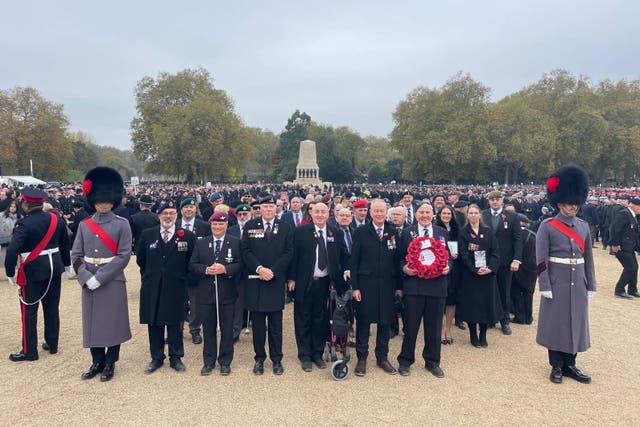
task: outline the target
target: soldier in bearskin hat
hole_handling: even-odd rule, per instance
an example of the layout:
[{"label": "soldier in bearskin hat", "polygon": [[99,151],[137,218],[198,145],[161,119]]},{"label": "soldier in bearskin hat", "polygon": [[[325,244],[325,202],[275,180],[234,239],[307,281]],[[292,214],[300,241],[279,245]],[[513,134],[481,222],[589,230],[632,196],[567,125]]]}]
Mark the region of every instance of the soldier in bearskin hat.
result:
[{"label": "soldier in bearskin hat", "polygon": [[87,200],[87,204],[95,209],[95,213],[79,225],[72,251],[72,262],[82,289],[83,339],[83,347],[90,348],[93,362],[87,371],[82,374],[82,379],[90,379],[101,373],[100,381],[108,381],[113,378],[115,363],[119,357],[120,345],[131,338],[125,277],[124,270],[130,259],[132,247],[132,233],[127,220],[113,213],[112,209],[121,203],[124,190],[122,177],[114,169],[106,167],[98,167],[88,172],[83,183],[83,191]]},{"label": "soldier in bearskin hat", "polygon": [[583,383],[589,383],[592,379],[576,367],[576,353],[586,351],[590,346],[588,315],[588,299],[595,295],[596,287],[593,257],[590,233],[588,223],[576,217],[580,206],[585,202],[588,192],[588,176],[582,168],[574,165],[560,167],[547,181],[547,199],[559,212],[556,216],[543,221],[539,228],[536,239],[536,258],[539,286],[541,297],[538,326],[536,342],[548,349],[549,362],[552,367],[550,381],[560,384],[564,375]]}]

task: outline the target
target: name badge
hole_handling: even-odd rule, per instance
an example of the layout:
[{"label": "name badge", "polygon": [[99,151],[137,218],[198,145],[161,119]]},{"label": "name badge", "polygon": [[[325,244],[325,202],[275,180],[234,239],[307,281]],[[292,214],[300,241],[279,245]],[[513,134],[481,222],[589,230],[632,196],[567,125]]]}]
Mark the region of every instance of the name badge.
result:
[{"label": "name badge", "polygon": [[327,243],[334,242],[335,242],[335,238],[333,237],[327,237],[326,239]]},{"label": "name badge", "polygon": [[158,241],[155,241],[155,242],[149,245],[149,250],[153,250],[157,249],[158,243]]}]

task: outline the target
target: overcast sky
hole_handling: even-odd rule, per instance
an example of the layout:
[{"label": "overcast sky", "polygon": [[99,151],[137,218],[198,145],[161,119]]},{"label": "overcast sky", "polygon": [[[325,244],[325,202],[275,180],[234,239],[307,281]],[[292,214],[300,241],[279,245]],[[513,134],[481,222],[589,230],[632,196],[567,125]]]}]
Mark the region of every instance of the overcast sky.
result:
[{"label": "overcast sky", "polygon": [[393,127],[392,114],[398,102],[417,86],[440,87],[459,70],[490,87],[495,101],[534,82],[553,69],[564,68],[576,75],[586,75],[595,80],[640,79],[639,1],[544,1],[321,1],[151,1],[3,1],[0,14],[0,90],[18,85],[35,87],[49,100],[63,104],[74,129],[92,134],[98,144],[130,149],[129,124],[135,113],[134,86],[142,77],[204,66],[213,76],[215,86],[226,91],[235,102],[236,110],[247,125],[280,132],[295,109],[306,111],[315,121],[336,126],[348,126],[363,135],[387,136]]}]

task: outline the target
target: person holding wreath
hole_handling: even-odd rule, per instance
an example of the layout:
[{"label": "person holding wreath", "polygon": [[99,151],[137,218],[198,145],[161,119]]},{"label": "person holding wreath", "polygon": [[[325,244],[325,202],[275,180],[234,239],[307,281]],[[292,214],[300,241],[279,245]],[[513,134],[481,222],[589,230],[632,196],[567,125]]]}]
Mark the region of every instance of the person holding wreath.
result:
[{"label": "person holding wreath", "polygon": [[410,375],[410,367],[415,361],[415,347],[421,319],[424,326],[424,346],[422,354],[425,361],[425,368],[438,378],[444,377],[444,372],[440,366],[441,352],[441,334],[448,282],[447,278],[450,268],[447,248],[447,230],[432,223],[434,215],[432,206],[424,202],[415,212],[417,223],[402,230],[400,252],[400,266],[403,274],[401,294],[404,298],[405,312],[404,322],[405,332],[400,353],[398,357],[399,373],[404,376]]},{"label": "person holding wreath", "polygon": [[470,334],[470,341],[473,346],[486,348],[488,345],[486,337],[488,325],[498,322],[502,316],[501,304],[497,284],[496,274],[499,264],[499,254],[497,241],[491,228],[483,224],[479,207],[473,204],[468,207],[467,222],[459,232],[458,241],[459,256],[461,267],[459,284],[460,288],[459,299],[457,307],[457,314],[460,320],[468,322]]}]

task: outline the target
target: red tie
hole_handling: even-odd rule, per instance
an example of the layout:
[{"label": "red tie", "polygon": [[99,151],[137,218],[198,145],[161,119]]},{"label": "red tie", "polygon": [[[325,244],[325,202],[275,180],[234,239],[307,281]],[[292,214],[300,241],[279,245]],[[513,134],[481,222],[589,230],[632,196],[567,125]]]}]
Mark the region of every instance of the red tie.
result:
[{"label": "red tie", "polygon": [[297,213],[293,214],[295,215],[295,219],[296,227],[300,226],[300,221],[299,214]]}]

